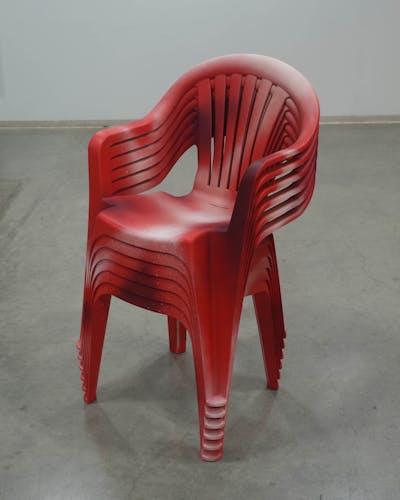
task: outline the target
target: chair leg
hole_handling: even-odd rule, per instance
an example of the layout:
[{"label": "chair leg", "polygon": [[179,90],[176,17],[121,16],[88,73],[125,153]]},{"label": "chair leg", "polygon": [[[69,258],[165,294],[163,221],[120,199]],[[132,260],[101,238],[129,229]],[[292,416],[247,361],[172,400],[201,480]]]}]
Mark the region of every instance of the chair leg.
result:
[{"label": "chair leg", "polygon": [[232,323],[232,315],[228,320],[214,321],[212,325],[205,325],[197,332],[191,333],[192,347],[196,374],[200,435],[200,450],[201,458],[206,461],[215,461],[220,459],[223,454],[225,427],[232,370],[236,345],[238,324]]},{"label": "chair leg", "polygon": [[180,321],[175,318],[168,316],[168,320],[169,340],[170,351],[176,354],[184,353],[186,350],[186,329]]},{"label": "chair leg", "polygon": [[283,320],[282,306],[280,300],[280,294],[278,299],[273,300],[268,292],[261,292],[253,295],[253,300],[258,326],[263,355],[265,369],[267,380],[267,387],[274,390],[279,389],[280,370],[282,366],[285,332]]},{"label": "chair leg", "polygon": [[108,295],[102,296],[94,302],[87,296],[90,294],[85,294],[83,306],[82,317],[81,336],[77,343],[78,355],[78,359],[80,363],[82,386],[84,394],[84,402],[89,403],[96,400],[96,392],[100,365],[107,321],[111,297]]}]

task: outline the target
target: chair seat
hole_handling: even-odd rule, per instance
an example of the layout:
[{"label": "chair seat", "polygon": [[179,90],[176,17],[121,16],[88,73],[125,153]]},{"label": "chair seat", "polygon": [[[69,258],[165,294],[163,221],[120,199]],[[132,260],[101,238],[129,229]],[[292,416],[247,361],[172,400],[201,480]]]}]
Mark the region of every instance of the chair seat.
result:
[{"label": "chair seat", "polygon": [[212,230],[226,230],[229,224],[232,212],[232,203],[228,200],[216,200],[206,193],[193,191],[188,195],[177,197],[164,192],[156,192],[145,194],[117,196],[103,199],[110,206],[100,212],[97,217],[97,225],[101,225],[101,232],[106,228],[106,232],[112,231],[118,233],[119,239],[142,244],[147,248],[151,248],[153,243],[158,244],[162,243],[173,246],[180,242],[191,240],[200,234]]}]

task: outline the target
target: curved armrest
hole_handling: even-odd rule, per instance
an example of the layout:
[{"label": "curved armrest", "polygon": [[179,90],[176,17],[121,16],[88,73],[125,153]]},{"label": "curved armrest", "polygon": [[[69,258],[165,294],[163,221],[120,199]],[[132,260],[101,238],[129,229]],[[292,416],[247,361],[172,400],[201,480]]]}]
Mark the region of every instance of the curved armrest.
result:
[{"label": "curved armrest", "polygon": [[301,215],[310,201],[314,186],[318,138],[318,129],[306,142],[300,144],[299,141],[288,148],[272,154],[252,164],[246,172],[241,181],[228,232],[240,252],[247,251],[250,256],[254,249],[265,240],[265,238],[275,230]]},{"label": "curved armrest", "polygon": [[196,102],[196,90],[192,89],[181,96],[166,94],[156,107],[145,117],[139,121],[99,131],[92,138],[89,144],[90,218],[105,206],[103,199],[111,196],[125,194],[137,194],[152,188],[163,180],[179,157],[194,143],[195,132]]}]

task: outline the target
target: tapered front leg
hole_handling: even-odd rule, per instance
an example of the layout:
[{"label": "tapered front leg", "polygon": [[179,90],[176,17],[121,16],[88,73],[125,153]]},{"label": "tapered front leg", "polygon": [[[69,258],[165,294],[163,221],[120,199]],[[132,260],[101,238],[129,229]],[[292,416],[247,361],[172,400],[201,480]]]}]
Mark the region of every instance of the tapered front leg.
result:
[{"label": "tapered front leg", "polygon": [[222,458],[230,386],[237,339],[237,334],[241,308],[239,303],[236,312],[232,306],[216,301],[210,308],[209,312],[200,317],[200,323],[198,328],[191,332],[191,338],[196,374],[199,416],[201,459],[208,461],[215,461]]},{"label": "tapered front leg", "polygon": [[102,296],[95,301],[93,301],[89,292],[86,292],[84,299],[82,317],[81,335],[77,343],[78,355],[78,359],[80,363],[82,386],[84,394],[84,402],[89,403],[96,399],[96,394],[100,364],[110,303],[111,296]]}]

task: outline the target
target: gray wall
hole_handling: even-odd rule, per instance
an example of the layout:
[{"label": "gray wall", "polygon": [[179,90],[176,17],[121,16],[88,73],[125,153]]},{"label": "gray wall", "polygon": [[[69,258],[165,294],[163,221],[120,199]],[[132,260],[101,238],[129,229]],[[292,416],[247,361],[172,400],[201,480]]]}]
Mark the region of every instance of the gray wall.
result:
[{"label": "gray wall", "polygon": [[0,0],[0,120],[132,119],[140,117],[148,111],[177,76],[196,63],[213,56],[235,52],[251,52],[267,54],[282,59],[301,70],[315,86],[320,96],[322,115],[387,115],[400,114],[400,68],[399,59],[400,37],[399,32],[400,0],[224,0],[185,1],[181,0],[67,0]]}]

